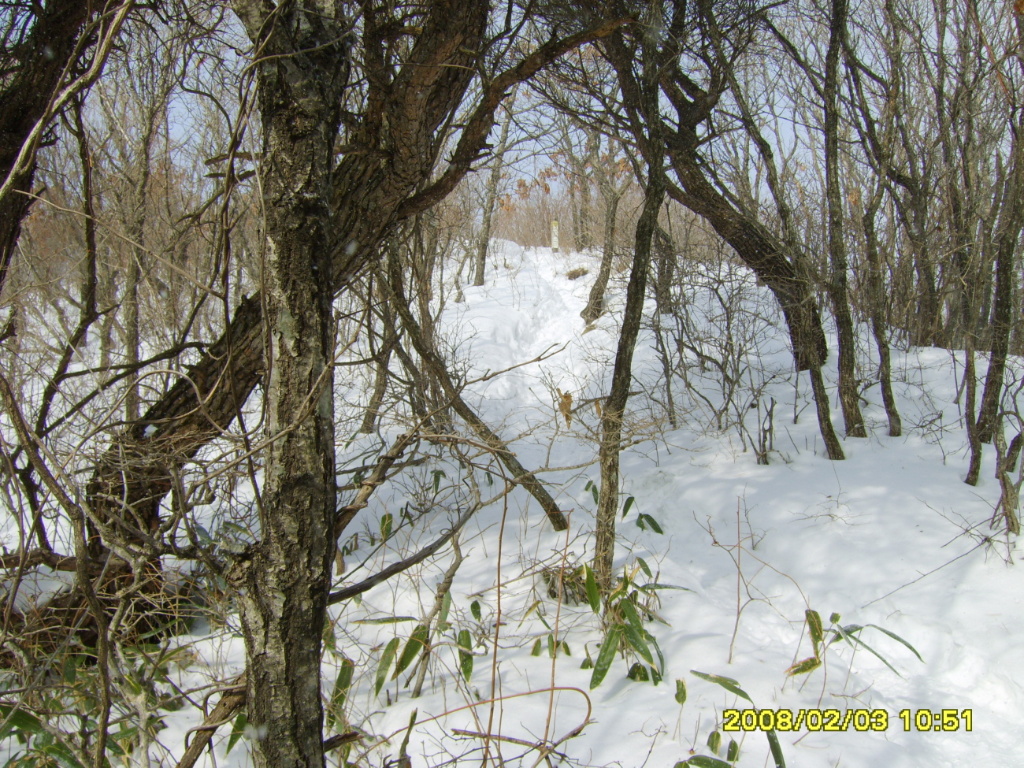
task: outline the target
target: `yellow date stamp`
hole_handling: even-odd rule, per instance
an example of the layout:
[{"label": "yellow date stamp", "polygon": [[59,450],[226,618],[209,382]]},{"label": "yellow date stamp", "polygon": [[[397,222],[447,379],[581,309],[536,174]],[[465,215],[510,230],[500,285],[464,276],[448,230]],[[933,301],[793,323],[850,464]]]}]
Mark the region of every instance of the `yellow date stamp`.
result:
[{"label": "yellow date stamp", "polygon": [[729,732],[768,731],[797,732],[804,730],[811,732],[885,732],[892,723],[902,725],[904,731],[935,732],[971,731],[973,727],[973,713],[971,709],[912,710],[903,708],[894,719],[886,709],[759,709],[723,709],[722,731]]}]

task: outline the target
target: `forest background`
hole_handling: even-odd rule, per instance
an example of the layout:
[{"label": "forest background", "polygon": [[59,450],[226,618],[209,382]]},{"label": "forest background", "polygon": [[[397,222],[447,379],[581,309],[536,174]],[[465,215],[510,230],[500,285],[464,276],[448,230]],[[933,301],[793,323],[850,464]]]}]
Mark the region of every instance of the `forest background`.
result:
[{"label": "forest background", "polygon": [[[344,2],[89,2],[0,2],[0,477],[4,499],[2,733],[14,764],[101,765],[159,760],[159,736],[171,711],[191,714],[190,736],[163,756],[192,766],[227,722],[224,749],[245,735],[254,765],[405,764],[415,714],[399,744],[380,742],[345,708],[350,690],[390,698],[389,678],[418,689],[446,646],[463,681],[499,645],[451,622],[452,588],[474,525],[499,511],[529,510],[530,524],[572,534],[582,553],[516,565],[557,608],[575,600],[595,614],[591,685],[597,689],[620,653],[633,677],[659,680],[666,668],[654,631],[656,576],[618,529],[636,502],[620,460],[685,427],[726,437],[757,467],[793,460],[775,441],[783,419],[776,385],[792,386],[793,424],[807,406],[816,430],[803,442],[823,473],[877,437],[929,434],[944,412],[904,424],[893,360],[919,348],[947,349],[965,466],[956,480],[987,494],[985,548],[998,536],[1009,560],[1019,531],[1022,353],[1020,236],[1024,221],[1024,21],[1019,3],[696,0]],[[588,280],[577,329],[559,321],[563,339],[486,369],[474,366],[449,318],[528,256],[494,239],[545,247],[557,218],[563,251],[581,255],[564,276]],[[422,611],[385,641],[354,639],[361,596],[427,563],[445,573]],[[179,640],[200,626],[244,639],[244,663],[183,692],[171,670],[211,661]],[[479,390],[547,360],[545,418],[522,418]],[[833,643],[859,648],[863,627],[827,621],[809,604],[797,623],[814,652],[790,666],[787,677],[815,674]],[[473,746],[443,744],[447,759],[501,763],[501,735],[490,720],[458,735]],[[613,323],[601,370],[566,367],[558,352]],[[574,423],[580,445],[566,465],[522,446]],[[563,742],[545,734],[517,737],[525,761],[553,761]],[[788,348],[785,365],[765,362],[769,326]],[[593,504],[584,521],[570,487],[585,474]],[[696,319],[695,289],[716,303],[715,324]],[[664,518],[641,509],[638,526],[662,530]],[[553,663],[571,637],[547,633]],[[735,558],[755,534],[737,522]],[[708,745],[719,761],[736,762],[727,745]],[[499,600],[510,575],[497,573],[492,598]],[[781,765],[782,749],[770,728],[771,759]]]}]

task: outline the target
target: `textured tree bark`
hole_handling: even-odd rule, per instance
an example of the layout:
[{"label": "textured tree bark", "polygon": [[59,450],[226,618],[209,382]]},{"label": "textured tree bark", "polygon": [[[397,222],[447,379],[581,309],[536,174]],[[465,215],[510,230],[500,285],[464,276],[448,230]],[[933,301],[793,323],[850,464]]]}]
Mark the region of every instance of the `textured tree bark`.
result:
[{"label": "textured tree bark", "polygon": [[264,144],[260,173],[267,255],[263,277],[267,428],[268,441],[259,509],[259,540],[235,566],[231,576],[241,588],[239,603],[246,648],[248,721],[254,730],[254,765],[278,768],[320,768],[324,765],[320,684],[320,656],[335,545],[336,491],[334,430],[332,281],[324,278],[332,271],[330,222],[334,141],[339,127],[341,98],[348,81],[349,62],[342,41],[347,30],[345,18],[309,13],[295,4],[279,5],[271,15],[255,2],[236,0],[233,6],[260,55],[255,65]]},{"label": "textured tree bark", "polygon": [[838,331],[838,383],[840,401],[847,437],[867,437],[857,391],[855,343],[853,323],[848,296],[848,267],[839,161],[839,83],[840,61],[846,35],[848,8],[847,0],[831,0],[830,34],[825,63],[825,74],[823,87],[824,109],[825,174],[828,229],[828,246],[831,275],[828,291]]},{"label": "textured tree bark", "polygon": [[1012,162],[1003,191],[1000,215],[996,225],[995,243],[996,257],[995,269],[996,275],[995,293],[991,319],[991,341],[989,366],[980,403],[976,427],[978,442],[991,443],[1000,417],[998,413],[1011,332],[1014,324],[1014,296],[1016,281],[1017,248],[1024,225],[1024,135],[1024,116],[1017,120],[1014,132]]},{"label": "textured tree bark", "polygon": [[[647,172],[643,206],[635,228],[634,251],[622,324],[617,345],[610,390],[604,402],[600,421],[601,437],[598,454],[601,482],[595,528],[594,576],[604,592],[612,589],[616,518],[619,507],[620,461],[623,419],[632,381],[632,360],[642,321],[653,241],[666,191],[665,158],[661,137],[663,124],[659,108],[659,74],[672,47],[663,45],[656,24],[651,23],[632,49],[628,47],[622,35],[613,35],[606,43],[607,57],[614,68],[635,138],[640,149]],[[653,19],[661,19],[660,3],[652,3],[648,9]]]},{"label": "textured tree bark", "polygon": [[665,181],[660,161],[650,164],[643,206],[636,228],[633,260],[628,284],[623,322],[618,341],[610,391],[602,409],[599,454],[601,485],[596,520],[594,567],[595,578],[602,589],[608,590],[612,587],[616,519],[619,507],[619,463],[622,435],[622,422],[632,380],[632,359],[642,321],[648,275],[650,270],[652,244],[659,214],[665,195]]}]

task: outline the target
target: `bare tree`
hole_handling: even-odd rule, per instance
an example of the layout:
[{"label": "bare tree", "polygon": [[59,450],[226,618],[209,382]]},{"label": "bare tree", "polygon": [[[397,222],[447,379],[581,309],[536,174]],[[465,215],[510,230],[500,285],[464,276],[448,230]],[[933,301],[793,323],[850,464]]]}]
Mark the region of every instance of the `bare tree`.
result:
[{"label": "bare tree", "polygon": [[492,230],[492,220],[497,201],[505,163],[505,156],[509,148],[509,135],[514,116],[514,112],[517,88],[513,88],[507,104],[505,116],[501,123],[499,138],[494,151],[492,164],[485,189],[481,226],[477,239],[472,285],[477,286],[484,285],[488,248]]},{"label": "bare tree", "polygon": [[[68,615],[82,615],[77,631],[87,645],[103,638],[126,611],[145,616],[161,595],[160,557],[197,560],[238,588],[248,652],[247,699],[250,723],[269,732],[257,745],[258,764],[323,765],[319,679],[320,640],[330,588],[334,543],[361,503],[337,509],[333,401],[335,298],[374,260],[398,225],[443,200],[476,164],[495,123],[495,112],[513,87],[576,46],[610,33],[629,17],[598,18],[592,26],[567,25],[532,47],[522,46],[522,18],[492,14],[486,4],[459,0],[393,6],[373,3],[313,13],[307,5],[288,2],[275,5],[238,0],[233,8],[252,44],[250,73],[255,79],[255,101],[244,87],[236,115],[198,86],[192,92],[222,111],[231,125],[224,154],[207,160],[225,172],[211,174],[207,201],[184,219],[195,223],[211,211],[224,222],[213,248],[215,284],[197,283],[202,295],[173,344],[144,360],[130,361],[77,405],[78,411],[136,373],[168,383],[140,405],[140,418],[88,426],[83,443],[93,452],[91,479],[82,486],[51,470],[56,460],[36,443],[47,435],[34,433],[13,385],[2,392],[21,451],[14,459],[24,471],[26,493],[41,496],[36,521],[56,504],[81,533],[74,557],[54,550],[42,529],[24,540],[18,556],[4,560],[20,569],[38,562],[80,571],[90,582],[33,615],[37,637],[65,635]],[[247,466],[259,513],[250,537],[223,551],[203,540],[192,514],[213,487],[191,460],[217,440],[241,450],[227,466]],[[235,257],[237,212],[245,163],[258,156],[264,236]],[[261,380],[266,417],[262,438],[249,431],[244,418],[247,399]],[[234,257],[244,261],[261,282],[259,295],[245,297],[231,283]],[[218,300],[223,324],[202,328],[195,320],[208,295]],[[243,144],[252,115],[258,115],[261,152],[246,153]],[[543,486],[509,455],[515,480],[540,494]],[[170,359],[190,362],[177,377],[146,369]],[[549,495],[546,510],[559,527],[566,523]],[[75,450],[76,472],[86,472],[87,452]],[[95,610],[79,612],[84,597],[95,594]],[[118,599],[143,595],[146,603]],[[92,299],[84,312],[96,315]]]},{"label": "bare tree", "polygon": [[619,508],[620,473],[619,468],[623,420],[632,382],[632,358],[641,326],[654,237],[666,187],[659,95],[659,76],[675,49],[687,20],[684,11],[666,8],[661,2],[650,4],[641,22],[642,28],[628,40],[622,33],[610,36],[603,44],[604,55],[614,67],[633,136],[639,147],[646,170],[643,207],[636,226],[634,250],[622,324],[619,334],[610,390],[602,408],[599,453],[601,483],[596,520],[594,574],[600,587],[607,591],[613,587],[615,523]]},{"label": "bare tree", "polygon": [[[134,0],[106,3],[101,9],[79,3],[56,0],[46,3],[11,2],[0,22],[0,100],[6,106],[0,121],[0,283],[0,293],[5,286],[22,224],[33,200],[31,193],[40,148],[45,142],[52,120],[79,99],[101,74],[126,19],[135,6]],[[17,333],[16,310],[13,310],[0,334],[1,339]]]},{"label": "bare tree", "polygon": [[581,317],[588,324],[594,322],[604,310],[605,297],[615,255],[616,232],[619,204],[627,188],[633,181],[631,169],[620,155],[622,149],[619,141],[609,135],[606,140],[606,148],[595,168],[594,174],[601,197],[604,203],[602,246],[602,257],[598,272],[590,291],[586,305],[581,313]]}]

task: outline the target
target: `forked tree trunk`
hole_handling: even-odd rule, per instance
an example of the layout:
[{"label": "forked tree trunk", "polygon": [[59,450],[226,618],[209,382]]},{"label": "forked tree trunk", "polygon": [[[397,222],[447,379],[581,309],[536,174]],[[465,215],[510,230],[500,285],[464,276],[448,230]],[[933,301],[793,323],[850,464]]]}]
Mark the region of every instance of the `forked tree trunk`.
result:
[{"label": "forked tree trunk", "polygon": [[[619,468],[623,420],[632,380],[632,360],[642,321],[654,237],[667,186],[664,149],[660,139],[662,123],[659,108],[659,76],[671,47],[662,45],[656,25],[649,25],[636,48],[630,50],[621,35],[610,36],[607,47],[608,58],[616,70],[618,82],[626,100],[633,132],[647,168],[647,178],[642,209],[636,225],[633,256],[621,329],[619,335],[610,390],[601,413],[599,455],[601,482],[596,519],[595,549],[593,569],[598,585],[607,593],[613,586],[615,531],[620,483]],[[660,11],[656,2],[647,9],[654,14]]]},{"label": "forked tree trunk", "polygon": [[879,356],[879,379],[883,402],[886,412],[889,426],[888,433],[889,437],[899,437],[902,433],[902,424],[892,386],[890,349],[885,314],[885,302],[886,296],[875,224],[875,217],[882,198],[883,187],[880,183],[863,213],[862,220],[865,236],[865,253],[868,270],[867,280],[868,296],[868,308],[871,326]]},{"label": "forked tree trunk", "polygon": [[838,331],[839,396],[847,437],[867,437],[859,403],[856,378],[856,350],[853,323],[848,297],[847,278],[848,269],[839,158],[839,65],[846,33],[848,6],[847,0],[831,0],[830,36],[826,56],[823,92],[824,104],[824,129],[828,246],[831,275],[828,290]]},{"label": "forked tree trunk", "polygon": [[[402,88],[393,88],[387,100],[378,91],[363,115],[366,128],[351,138],[358,150],[343,155],[332,175],[331,208],[334,232],[328,248],[333,260],[321,280],[337,292],[378,255],[382,243],[398,222],[425,210],[446,197],[471,168],[492,127],[494,113],[509,90],[570,49],[611,33],[625,22],[616,18],[569,37],[550,40],[490,81],[464,127],[446,170],[430,183],[440,146],[438,133],[460,107],[477,67],[479,46],[486,27],[487,6],[472,0],[436,0],[424,7],[423,22],[405,62],[395,76]],[[97,524],[111,519],[138,520],[150,530],[159,526],[159,506],[173,484],[169,467],[181,466],[230,425],[263,375],[261,297],[253,296],[242,299],[221,337],[207,347],[201,359],[133,424],[129,425],[100,460],[86,490]],[[91,536],[90,555],[102,560],[106,547],[98,535]],[[109,525],[106,531],[121,541],[134,537]],[[236,5],[257,8],[255,1],[236,0]],[[377,128],[389,125],[386,138]]]},{"label": "forked tree trunk", "polygon": [[[397,258],[393,254],[388,257],[388,274],[395,310],[403,325],[405,334],[412,344],[421,360],[427,376],[436,383],[453,410],[477,435],[507,469],[513,483],[523,486],[539,504],[556,531],[564,531],[568,526],[568,520],[540,481],[521,464],[499,435],[493,431],[465,401],[460,388],[452,378],[443,359],[437,352],[433,342],[413,315],[409,298],[403,285],[402,270]],[[416,366],[410,358],[407,363],[409,370],[415,370]],[[396,353],[402,354],[402,345],[396,345]]]}]

